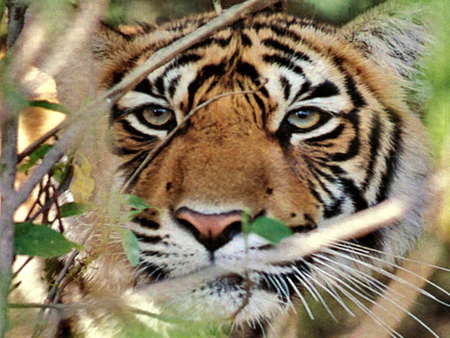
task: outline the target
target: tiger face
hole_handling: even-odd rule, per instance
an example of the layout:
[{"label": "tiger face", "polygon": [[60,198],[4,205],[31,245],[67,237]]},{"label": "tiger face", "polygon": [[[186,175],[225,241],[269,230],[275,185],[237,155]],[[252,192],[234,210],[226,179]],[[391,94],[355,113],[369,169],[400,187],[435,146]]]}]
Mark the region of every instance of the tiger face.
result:
[{"label": "tiger face", "polygon": [[[126,225],[139,239],[140,261],[130,277],[132,286],[127,292],[134,304],[152,302],[143,290],[157,281],[184,278],[210,267],[221,267],[225,273],[213,279],[201,281],[181,295],[167,296],[170,310],[188,318],[214,320],[233,319],[236,324],[260,322],[263,326],[278,314],[288,312],[306,290],[326,288],[327,281],[349,275],[359,276],[361,269],[370,277],[371,267],[389,266],[389,261],[381,262],[376,250],[398,257],[406,254],[422,231],[421,213],[423,198],[419,197],[414,207],[401,222],[360,239],[338,244],[324,253],[296,260],[267,263],[258,259],[260,254],[270,252],[275,245],[255,234],[242,233],[242,214],[247,211],[252,220],[264,216],[283,220],[298,237],[323,226],[324,221],[351,214],[375,205],[395,195],[421,195],[428,170],[424,130],[418,117],[410,111],[408,95],[415,73],[414,64],[422,52],[426,37],[422,27],[385,10],[372,13],[339,29],[320,25],[285,14],[255,14],[215,33],[207,39],[190,48],[151,74],[116,103],[110,117],[114,154],[121,163],[118,170],[122,182],[127,182],[128,193],[141,197],[147,204],[159,208],[144,210]],[[201,26],[214,16],[203,15],[168,24],[131,37],[106,28],[98,40],[95,51],[102,87],[110,87],[161,48]],[[361,246],[367,249],[375,259],[357,253]]]}]

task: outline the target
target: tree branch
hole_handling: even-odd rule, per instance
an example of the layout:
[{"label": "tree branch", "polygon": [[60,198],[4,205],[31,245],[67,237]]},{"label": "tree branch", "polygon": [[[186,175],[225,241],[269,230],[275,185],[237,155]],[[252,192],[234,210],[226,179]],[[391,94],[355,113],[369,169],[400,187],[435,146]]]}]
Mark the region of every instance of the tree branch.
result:
[{"label": "tree branch", "polygon": [[8,32],[7,45],[9,49],[15,42],[20,34],[24,26],[25,16],[26,11],[28,8],[28,3],[25,1],[18,1],[10,0],[5,2],[8,9]]}]

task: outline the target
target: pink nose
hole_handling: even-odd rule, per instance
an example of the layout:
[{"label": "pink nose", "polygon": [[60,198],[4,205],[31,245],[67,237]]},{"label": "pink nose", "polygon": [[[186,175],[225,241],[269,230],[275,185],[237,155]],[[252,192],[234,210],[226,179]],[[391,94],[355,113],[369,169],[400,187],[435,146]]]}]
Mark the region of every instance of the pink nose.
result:
[{"label": "pink nose", "polygon": [[233,224],[238,223],[240,227],[241,217],[241,211],[235,211],[219,214],[203,214],[192,210],[187,208],[182,208],[177,214],[177,219],[184,221],[188,223],[194,227],[199,233],[200,237],[204,238],[208,238],[214,240],[223,234],[227,228]]}]

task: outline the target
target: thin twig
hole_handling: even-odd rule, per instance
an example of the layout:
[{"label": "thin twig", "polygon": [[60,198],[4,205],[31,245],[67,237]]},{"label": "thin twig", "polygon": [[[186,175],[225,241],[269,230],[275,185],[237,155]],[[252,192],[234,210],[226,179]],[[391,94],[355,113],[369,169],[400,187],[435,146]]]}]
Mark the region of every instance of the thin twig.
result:
[{"label": "thin twig", "polygon": [[221,0],[212,0],[215,11],[217,15],[220,15],[222,13],[223,9],[222,7]]},{"label": "thin twig", "polygon": [[57,132],[61,130],[62,125],[60,124],[44,134],[44,135],[39,138],[31,144],[19,154],[18,155],[17,163],[20,163],[25,157],[30,155],[32,153],[40,146],[46,141],[53,136],[56,135]]},{"label": "thin twig", "polygon": [[199,105],[189,112],[179,124],[168,134],[166,138],[159,143],[145,158],[125,183],[121,189],[121,193],[124,193],[128,190],[131,183],[141,172],[156,156],[160,151],[160,150],[168,144],[179,130],[184,127],[187,121],[193,117],[196,113],[210,104],[220,99],[228,96],[237,95],[243,95],[247,94],[252,95],[259,91],[268,81],[264,79],[258,87],[253,90],[240,91],[225,93],[216,96],[210,99]]},{"label": "thin twig", "polygon": [[[66,276],[76,257],[81,251],[74,249],[70,256],[64,265],[63,269],[61,270],[44,302],[48,305],[50,304],[54,304],[55,300],[55,296],[56,296],[60,288],[59,288],[61,283]],[[47,320],[43,318],[45,309],[43,306],[37,317],[35,329],[33,333],[33,337],[37,337],[41,333],[45,327]],[[95,229],[95,225],[93,225],[87,232],[80,244],[84,245],[92,234]]]}]

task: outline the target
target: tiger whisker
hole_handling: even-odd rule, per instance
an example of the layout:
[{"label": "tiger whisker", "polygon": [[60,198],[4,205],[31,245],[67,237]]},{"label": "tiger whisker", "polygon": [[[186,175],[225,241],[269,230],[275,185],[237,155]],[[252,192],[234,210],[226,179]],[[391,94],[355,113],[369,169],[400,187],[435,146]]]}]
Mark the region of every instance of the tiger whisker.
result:
[{"label": "tiger whisker", "polygon": [[[308,278],[304,280],[305,283],[310,284],[311,288],[316,290],[317,291],[315,291],[321,303],[332,318],[337,322],[338,322],[337,318],[335,316],[332,312],[331,310],[322,296],[313,285],[311,284],[312,282],[318,285],[324,290],[328,293],[334,298],[334,294],[325,286],[321,284],[318,280],[312,277],[310,274]],[[335,300],[339,302],[338,298]]]},{"label": "tiger whisker", "polygon": [[[373,293],[381,297],[384,290],[377,286],[378,291],[371,289],[366,285],[358,278],[351,276],[353,274],[347,275],[337,268],[333,267],[332,264],[337,262],[331,261],[332,265],[319,260],[317,261],[324,266],[329,268],[336,272],[339,277],[343,278],[349,282],[354,287],[361,291],[361,292],[354,290],[356,289],[351,289],[349,284],[347,284],[323,270],[321,272],[343,284],[356,294],[362,298],[375,305],[379,306],[376,301],[376,300],[371,297],[371,295],[366,295],[366,291],[364,289],[370,290]],[[400,319],[393,314],[389,310],[384,307],[380,307],[387,312],[399,321]],[[346,268],[346,266],[339,265],[340,268]],[[351,271],[352,274],[355,271]],[[368,277],[367,275],[363,277]]]},{"label": "tiger whisker", "polygon": [[290,277],[286,277],[286,279],[293,289],[294,291],[301,301],[303,305],[311,320],[314,320],[314,317],[308,304],[306,301],[306,300]]},{"label": "tiger whisker", "polygon": [[[372,310],[365,305],[359,300],[351,293],[352,292],[374,304],[376,304],[376,302],[370,299],[366,299],[363,295],[356,291],[343,281],[329,274],[325,271],[314,265],[314,269],[320,273],[323,278],[331,278],[330,283],[334,284],[337,289],[341,292],[351,301],[362,311],[378,324],[386,331],[395,337],[405,338],[389,326],[384,321],[374,314]],[[350,290],[350,292],[348,291],[343,287],[338,284],[342,284]],[[383,309],[387,311],[384,307]]]},{"label": "tiger whisker", "polygon": [[[365,253],[372,252],[385,256],[394,258],[395,260],[415,263],[429,267],[431,267],[444,272],[450,272],[450,269],[416,260],[389,253],[384,252],[379,250],[363,246],[359,244],[350,242],[346,242],[342,243],[337,243],[333,246],[349,250],[354,250],[361,251]],[[372,258],[376,258],[377,257],[369,256]]]},{"label": "tiger whisker", "polygon": [[317,291],[312,289],[311,288],[305,281],[307,278],[304,273],[299,270],[296,266],[292,266],[293,271],[297,273],[296,274],[295,276],[299,282],[303,285],[311,295],[316,302],[319,302],[319,299],[315,292]]},{"label": "tiger whisker", "polygon": [[[363,287],[368,290],[374,292],[374,288],[380,290],[380,292],[384,292],[387,289],[399,296],[403,298],[407,298],[401,294],[389,287],[389,285],[386,285],[376,279],[376,278],[361,271],[353,268],[344,264],[340,264],[338,268],[335,271],[339,272],[339,268],[347,271],[351,274],[348,277],[356,281],[363,281],[368,284],[364,284],[360,282],[357,284],[362,284]],[[321,258],[326,260],[333,264],[338,264],[335,262],[328,257],[322,256]],[[326,266],[332,268],[331,264]],[[356,276],[356,278],[351,276]]]},{"label": "tiger whisker", "polygon": [[[353,317],[355,317],[355,315],[347,306],[342,299],[336,292],[334,289],[334,285],[330,285],[328,284],[329,280],[324,278],[324,282],[329,285],[325,285],[317,280],[317,279],[312,280],[318,285],[325,291],[334,299],[338,302],[338,303],[347,313]],[[311,263],[307,263],[311,268],[311,270],[316,270],[317,267],[312,265]],[[323,276],[324,275],[320,274],[322,278]]]},{"label": "tiger whisker", "polygon": [[[415,320],[424,328],[434,336],[434,337],[439,338],[439,336],[427,325],[410,311],[404,308],[398,304],[388,297],[383,294],[385,293],[373,291],[387,301]],[[396,276],[382,269],[379,269],[385,273],[385,276],[393,276],[392,278],[399,282],[404,284],[425,295],[429,292],[427,292]],[[360,263],[366,265],[370,267],[372,265],[361,261],[357,261]],[[348,276],[342,274],[342,272],[337,272],[346,279],[348,279]],[[372,266],[373,270],[376,271],[378,270],[378,267]],[[316,266],[313,267],[316,269],[321,269]],[[327,274],[323,269],[321,272]],[[444,305],[448,305],[445,302]],[[357,293],[354,290],[352,291]],[[374,303],[378,305],[380,304]],[[434,299],[435,297],[431,298]],[[338,252],[335,253],[338,254]]]},{"label": "tiger whisker", "polygon": [[[398,276],[383,269],[361,260],[354,260],[354,261],[371,269],[376,272],[382,274],[387,277],[400,282],[411,287],[416,291],[429,298],[445,306],[450,307],[450,304],[447,303],[439,299],[427,291],[412,284],[398,277]],[[432,286],[446,295],[450,297],[450,293],[438,285],[419,275],[406,269],[401,266],[397,264],[388,262],[376,257],[364,254],[359,254],[359,256],[365,257],[377,261],[382,262],[392,267],[400,270],[410,274],[411,275]],[[335,251],[331,251],[332,255],[337,255],[343,257],[349,258],[349,256]],[[343,250],[350,251],[351,249],[340,248]],[[324,252],[331,252],[327,248]]]}]

